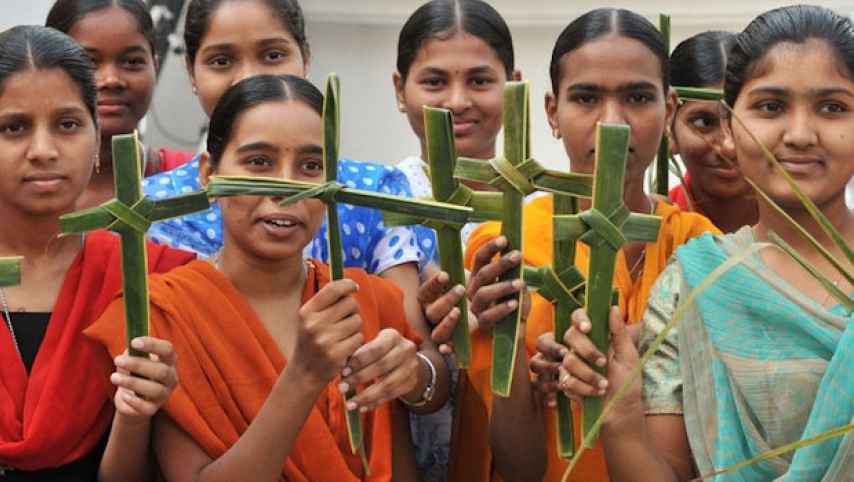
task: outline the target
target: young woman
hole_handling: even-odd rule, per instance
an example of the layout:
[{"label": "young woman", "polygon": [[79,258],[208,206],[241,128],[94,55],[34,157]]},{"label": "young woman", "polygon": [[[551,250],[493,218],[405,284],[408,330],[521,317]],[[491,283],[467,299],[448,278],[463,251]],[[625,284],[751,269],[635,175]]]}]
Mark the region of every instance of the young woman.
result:
[{"label": "young woman", "polygon": [[[623,321],[630,325],[640,321],[649,290],[676,246],[706,231],[719,232],[706,218],[695,213],[684,213],[664,202],[653,201],[643,190],[644,173],[654,157],[662,135],[666,134],[676,108],[676,95],[670,90],[668,54],[657,28],[644,18],[627,10],[599,9],[587,13],[570,23],[560,35],[554,48],[550,67],[552,90],[545,98],[546,112],[556,137],[563,139],[572,172],[593,173],[596,122],[621,123],[631,127],[624,188],[624,203],[633,212],[656,215],[663,218],[657,243],[626,243],[618,254],[614,284],[620,291],[619,304],[625,314]],[[490,395],[491,334],[487,328],[473,334],[474,360],[467,374],[487,408],[494,404],[490,421],[490,431],[496,464],[520,450],[519,430],[539,422],[540,414],[545,425],[549,462],[546,479],[557,480],[567,463],[557,457],[554,412],[550,406],[541,411],[533,403],[526,369],[517,372],[515,405]],[[553,308],[542,298],[534,295],[525,330],[526,355],[521,353],[519,362],[524,366],[532,355],[531,367],[538,375],[537,388],[548,393],[556,390],[557,370],[564,349],[553,340]],[[552,263],[552,196],[544,196],[529,202],[525,209],[525,244],[522,257],[515,260],[537,266]],[[466,262],[469,267],[487,266],[489,257],[477,261],[481,248],[493,251],[500,231],[500,223],[484,223],[472,234],[466,249]],[[579,465],[578,480],[599,480],[606,475],[601,451],[591,451]],[[590,248],[579,242],[575,261],[583,274],[587,271]],[[520,290],[523,283],[516,286],[506,285],[506,289]]]},{"label": "young woman", "polygon": [[[347,269],[347,279],[330,282],[328,266],[303,258],[303,249],[313,238],[325,213],[322,201],[309,199],[281,208],[278,198],[242,196],[221,200],[226,242],[221,251],[206,261],[198,261],[152,281],[152,332],[174,341],[181,363],[177,369],[182,381],[156,421],[155,452],[168,480],[389,480],[394,477],[415,477],[413,453],[402,450],[408,445],[392,438],[397,423],[408,425],[407,415],[396,407],[395,396],[411,406],[424,405],[436,371],[411,340],[419,338],[403,317],[402,293],[392,284],[357,269]],[[322,96],[313,85],[298,76],[257,76],[242,80],[228,90],[212,113],[207,153],[201,159],[205,184],[211,174],[277,177],[318,183],[323,178],[321,110]],[[344,410],[360,411],[371,475],[364,474],[359,456],[350,452]],[[123,314],[116,303],[90,332],[115,353],[124,335],[111,328]],[[341,394],[351,387],[360,387],[359,393],[345,405]]]},{"label": "young woman", "polygon": [[[638,381],[600,431],[611,477],[616,480],[684,480],[718,471],[783,445],[850,423],[854,414],[854,387],[849,383],[854,342],[853,316],[791,257],[779,250],[764,250],[738,264],[702,292],[644,369],[643,389]],[[849,274],[854,268],[809,214],[750,134],[767,147],[850,245],[854,239],[854,214],[845,206],[844,187],[854,174],[854,143],[849,136],[854,124],[854,29],[848,19],[822,7],[796,6],[769,11],[756,18],[738,37],[728,61],[724,98],[734,112],[724,125],[742,172],[835,256]],[[759,203],[759,222],[727,236],[702,235],[679,250],[653,290],[645,316],[641,351],[648,345],[687,297],[714,269],[755,242],[768,242],[771,230],[791,245],[846,295],[852,292],[852,285],[764,201]],[[606,359],[586,339],[589,323],[581,310],[573,315],[574,326],[566,335],[573,352],[562,361],[571,376],[562,386],[574,395],[611,397],[637,362],[638,353],[613,314],[607,380],[590,371],[586,364]],[[727,480],[849,480],[854,454],[850,434],[773,457],[720,478]]]},{"label": "young woman", "polygon": [[[95,85],[89,58],[72,39],[50,28],[28,26],[12,28],[0,34],[0,171],[0,256],[24,255],[21,286],[0,288],[3,324],[0,336],[0,479],[50,481],[147,480],[153,475],[149,439],[150,417],[160,408],[177,382],[174,366],[176,360],[170,343],[150,337],[133,339],[133,347],[153,357],[129,357],[118,349],[116,358],[105,361],[110,371],[102,376],[80,332],[98,317],[121,287],[120,247],[117,236],[103,232],[57,238],[60,229],[59,216],[74,211],[88,183],[99,147]],[[150,270],[162,271],[191,260],[192,255],[151,245],[148,255]],[[117,389],[112,403],[104,388],[108,378]]]},{"label": "young woman", "polygon": [[[496,138],[502,126],[503,87],[507,81],[521,78],[519,72],[514,70],[514,52],[510,31],[501,15],[490,5],[480,0],[433,0],[422,5],[408,19],[401,30],[398,42],[397,71],[392,75],[399,110],[405,114],[421,146],[420,155],[407,158],[396,166],[407,175],[414,197],[432,197],[431,183],[425,172],[427,155],[422,106],[447,108],[453,113],[457,155],[487,160],[495,156]],[[447,480],[453,406],[452,399],[442,410],[423,416],[413,415],[413,434],[422,481]],[[461,231],[463,245],[477,224],[469,223]],[[491,186],[462,181],[474,189],[491,190]],[[433,236],[418,236],[421,241],[434,242]],[[435,274],[435,270],[427,269],[424,278]],[[467,466],[473,461],[454,461]],[[459,386],[459,394],[467,389]]]},{"label": "young woman", "polygon": [[[722,144],[723,134],[720,119],[719,105],[713,102],[687,101],[678,106],[670,133],[671,152],[679,155],[686,168],[685,186],[677,185],[668,194],[683,211],[693,211],[706,215],[722,232],[734,232],[743,226],[755,224],[758,214],[758,210],[752,188],[744,179],[730,153],[724,151]],[[680,87],[722,88],[726,67],[726,57],[735,41],[734,33],[719,31],[708,31],[693,36],[677,45],[671,56],[671,84]]]},{"label": "young woman", "polygon": [[[46,25],[66,33],[83,46],[93,63],[98,93],[98,114],[102,138],[94,173],[85,193],[79,202],[79,208],[94,206],[115,197],[112,164],[112,136],[134,132],[150,106],[155,85],[158,62],[155,52],[155,30],[147,4],[141,0],[57,0],[48,14]],[[143,173],[149,175],[172,169],[188,161],[192,156],[185,153],[148,147],[142,153]]]}]

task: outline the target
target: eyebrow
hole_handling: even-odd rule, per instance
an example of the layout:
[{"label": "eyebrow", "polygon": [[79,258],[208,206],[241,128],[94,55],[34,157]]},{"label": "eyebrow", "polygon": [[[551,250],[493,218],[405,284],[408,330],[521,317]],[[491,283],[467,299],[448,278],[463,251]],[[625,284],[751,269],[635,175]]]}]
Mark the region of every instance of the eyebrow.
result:
[{"label": "eyebrow", "polygon": [[251,142],[238,146],[235,152],[238,153],[242,153],[255,151],[259,151],[278,152],[278,148],[272,144],[267,142],[261,141]]},{"label": "eyebrow", "polygon": [[[812,89],[808,91],[808,97],[813,98],[820,98],[835,95],[844,95],[850,97],[854,97],[854,92],[843,87],[830,87],[828,88]],[[779,87],[768,86],[770,87],[760,87],[752,90],[748,95],[771,95],[780,97],[789,98],[793,96],[793,92],[791,90]]]},{"label": "eyebrow", "polygon": [[309,154],[323,154],[323,150],[322,146],[315,144],[309,144],[311,145],[303,146],[300,150],[301,152]]},{"label": "eyebrow", "polygon": [[[654,84],[647,81],[636,81],[634,82],[628,82],[617,87],[616,91],[654,90],[659,88]],[[600,84],[581,82],[580,83],[572,84],[567,87],[567,91],[579,91],[600,92],[606,90]]]},{"label": "eyebrow", "polygon": [[[136,45],[123,49],[120,53],[124,55],[132,53],[148,53],[148,49],[142,45]],[[86,47],[84,50],[89,54],[100,54],[101,50],[97,48],[90,47]]]}]

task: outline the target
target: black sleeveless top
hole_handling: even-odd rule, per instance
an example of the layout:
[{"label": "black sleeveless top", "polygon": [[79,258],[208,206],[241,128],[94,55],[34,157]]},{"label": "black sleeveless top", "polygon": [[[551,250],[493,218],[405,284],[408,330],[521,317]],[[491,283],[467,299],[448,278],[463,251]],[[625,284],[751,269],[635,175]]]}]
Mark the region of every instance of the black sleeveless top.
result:
[{"label": "black sleeveless top", "polygon": [[[108,429],[97,445],[85,456],[64,466],[50,469],[28,472],[5,468],[0,464],[0,482],[96,482],[99,465],[104,452],[109,433]],[[10,312],[10,317],[24,364],[28,373],[31,372],[35,359],[46,332],[51,313]]]}]

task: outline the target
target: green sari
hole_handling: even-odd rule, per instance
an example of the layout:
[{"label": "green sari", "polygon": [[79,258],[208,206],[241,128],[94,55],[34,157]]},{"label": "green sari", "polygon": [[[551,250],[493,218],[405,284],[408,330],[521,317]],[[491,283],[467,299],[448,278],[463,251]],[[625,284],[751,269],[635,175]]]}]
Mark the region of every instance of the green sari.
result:
[{"label": "green sari", "polygon": [[[779,447],[854,422],[854,325],[851,312],[839,305],[829,310],[805,296],[775,275],[756,255],[727,272],[701,294],[644,370],[644,403],[648,414],[682,414],[699,474],[708,474],[721,470]],[[725,236],[702,235],[679,249],[653,289],[644,321],[641,350],[655,338],[683,299],[719,265],[754,242],[750,228]],[[718,477],[719,481],[741,480],[832,481],[854,479],[854,436],[849,435],[814,444]]]}]

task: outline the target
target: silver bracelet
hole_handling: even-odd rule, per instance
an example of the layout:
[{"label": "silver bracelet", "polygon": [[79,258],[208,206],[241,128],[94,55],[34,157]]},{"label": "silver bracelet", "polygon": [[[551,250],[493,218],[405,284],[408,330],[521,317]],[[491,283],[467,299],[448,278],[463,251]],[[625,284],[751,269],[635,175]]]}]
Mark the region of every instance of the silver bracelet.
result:
[{"label": "silver bracelet", "polygon": [[431,402],[434,396],[437,379],[437,372],[434,364],[430,358],[421,352],[416,352],[416,356],[426,363],[430,371],[430,378],[419,400],[415,402],[410,402],[399,396],[399,400],[409,407],[421,407]]}]

